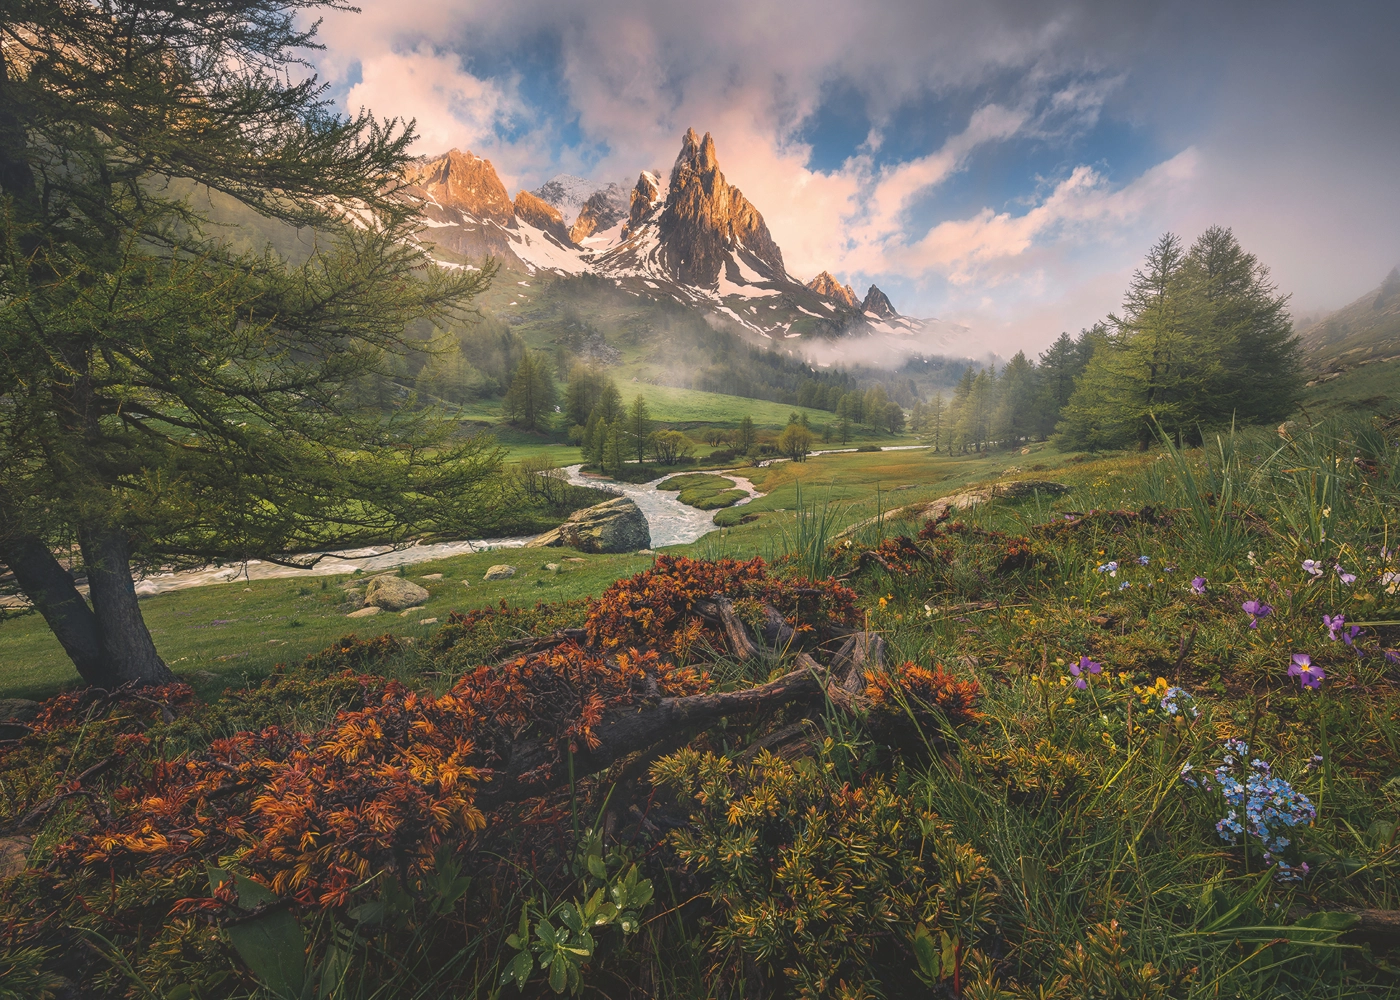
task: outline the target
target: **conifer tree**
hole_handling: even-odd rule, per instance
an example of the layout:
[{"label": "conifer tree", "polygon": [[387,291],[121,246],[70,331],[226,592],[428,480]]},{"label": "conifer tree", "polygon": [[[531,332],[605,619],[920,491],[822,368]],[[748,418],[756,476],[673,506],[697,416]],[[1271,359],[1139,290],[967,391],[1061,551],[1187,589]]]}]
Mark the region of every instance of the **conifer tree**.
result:
[{"label": "conifer tree", "polygon": [[[416,318],[447,321],[489,282],[492,271],[439,270],[415,239],[415,210],[392,194],[415,136],[401,123],[332,113],[320,84],[298,71],[306,50],[315,44],[315,1],[109,0],[101,4],[18,0],[6,4],[0,60],[0,358],[0,556],[88,682],[108,687],[170,680],[143,620],[132,581],[132,566],[254,557],[286,560],[310,548],[401,538],[415,528],[465,532],[481,527],[500,454],[484,440],[457,446],[435,416],[403,405],[405,329]],[[246,253],[201,214],[214,205],[280,233],[304,226],[317,234],[311,251],[294,263],[270,251]],[[85,600],[53,549],[64,538],[76,538],[90,594]]]},{"label": "conifer tree", "polygon": [[992,426],[992,435],[1007,447],[1019,445],[1021,441],[1028,438],[1034,430],[1038,397],[1035,368],[1022,351],[1018,351],[1003,369],[996,385],[996,411]]},{"label": "conifer tree", "polygon": [[1229,230],[1213,227],[1187,251],[1176,236],[1167,234],[1154,245],[1126,294],[1122,317],[1111,316],[1112,332],[1082,339],[1093,352],[1059,423],[1060,441],[1071,447],[1095,448],[1149,445],[1160,429],[1181,439],[1195,440],[1205,427],[1275,419],[1288,412],[1302,384],[1299,348],[1285,312],[1286,297],[1279,295],[1255,257],[1244,252]]},{"label": "conifer tree", "polygon": [[937,392],[926,408],[923,426],[923,432],[931,441],[935,454],[939,451],[943,437],[946,406],[942,392]]},{"label": "conifer tree", "polygon": [[645,456],[645,451],[650,433],[650,420],[646,403],[643,397],[639,393],[635,398],[629,412],[628,427],[633,449],[638,463],[644,462]]},{"label": "conifer tree", "polygon": [[543,358],[537,358],[534,352],[527,350],[518,365],[503,401],[503,413],[508,423],[526,430],[538,431],[547,430],[551,422],[557,394],[549,363]]},{"label": "conifer tree", "polygon": [[600,464],[604,471],[614,475],[621,473],[630,450],[628,430],[625,419],[619,415],[607,428],[602,457]]},{"label": "conifer tree", "polygon": [[740,421],[737,440],[738,450],[745,454],[752,450],[756,442],[756,436],[753,418],[747,414]]}]

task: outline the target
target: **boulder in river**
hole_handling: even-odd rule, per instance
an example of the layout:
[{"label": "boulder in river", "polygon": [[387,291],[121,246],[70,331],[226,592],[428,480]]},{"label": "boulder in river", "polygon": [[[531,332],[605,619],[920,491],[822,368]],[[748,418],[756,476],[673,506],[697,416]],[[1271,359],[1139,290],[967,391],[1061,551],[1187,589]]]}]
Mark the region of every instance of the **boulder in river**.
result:
[{"label": "boulder in river", "polygon": [[399,611],[422,604],[429,599],[429,592],[424,588],[404,578],[391,574],[385,574],[372,578],[369,582],[365,595],[365,605],[374,605],[390,611]]},{"label": "boulder in river", "polygon": [[634,501],[627,497],[618,497],[592,507],[573,512],[564,524],[531,540],[526,547],[542,547],[563,546],[590,553],[612,553],[633,552],[651,547],[650,528],[644,514]]}]

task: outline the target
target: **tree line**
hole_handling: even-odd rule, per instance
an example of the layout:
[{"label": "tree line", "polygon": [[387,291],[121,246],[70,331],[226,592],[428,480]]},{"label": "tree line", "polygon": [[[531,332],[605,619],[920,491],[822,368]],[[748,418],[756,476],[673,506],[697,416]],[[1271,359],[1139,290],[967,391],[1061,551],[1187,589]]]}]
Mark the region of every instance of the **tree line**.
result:
[{"label": "tree line", "polygon": [[1015,447],[1029,440],[1052,438],[1063,449],[1145,448],[1162,433],[1187,443],[1197,443],[1205,430],[1232,422],[1253,423],[1278,420],[1292,411],[1303,385],[1302,353],[1287,313],[1287,296],[1280,294],[1256,256],[1245,251],[1229,228],[1209,228],[1188,249],[1175,234],[1166,234],[1154,244],[1128,288],[1121,311],[1072,337],[1065,332],[1034,361],[1020,351],[998,370],[995,365],[965,370],[948,398],[941,393],[913,405],[909,427],[937,449],[979,452],[990,446]]}]

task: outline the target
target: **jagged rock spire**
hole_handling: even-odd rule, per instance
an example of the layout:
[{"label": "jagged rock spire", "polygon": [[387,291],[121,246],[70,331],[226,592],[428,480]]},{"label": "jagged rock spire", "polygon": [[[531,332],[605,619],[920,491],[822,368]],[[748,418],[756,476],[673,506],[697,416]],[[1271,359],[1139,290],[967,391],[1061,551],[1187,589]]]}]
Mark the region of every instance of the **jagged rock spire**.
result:
[{"label": "jagged rock spire", "polygon": [[871,284],[861,307],[863,312],[869,313],[880,318],[890,318],[899,316],[888,297],[876,286]]},{"label": "jagged rock spire", "polygon": [[852,309],[858,308],[860,303],[850,285],[842,285],[827,271],[823,271],[804,287],[819,295],[840,303]]},{"label": "jagged rock spire", "polygon": [[775,276],[786,275],[781,254],[761,215],[736,187],[729,185],[720,170],[714,141],[708,132],[701,140],[693,129],[688,129],[671,173],[669,193],[658,226],[666,267],[677,280],[697,286],[713,286],[717,281],[727,253],[742,247],[772,270]]}]

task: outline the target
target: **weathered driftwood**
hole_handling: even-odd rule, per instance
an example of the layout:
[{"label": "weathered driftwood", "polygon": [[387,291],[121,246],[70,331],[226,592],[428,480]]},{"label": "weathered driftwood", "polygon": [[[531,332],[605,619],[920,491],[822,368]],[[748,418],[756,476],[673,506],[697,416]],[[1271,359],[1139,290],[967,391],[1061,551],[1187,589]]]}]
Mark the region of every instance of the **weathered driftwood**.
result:
[{"label": "weathered driftwood", "polygon": [[[675,739],[720,718],[777,708],[791,703],[820,700],[824,690],[826,672],[803,654],[800,667],[773,681],[746,690],[668,698],[609,713],[593,731],[597,746],[573,753],[573,773],[576,778],[600,771],[622,758],[669,739]],[[512,747],[508,758],[491,775],[491,780],[479,788],[476,801],[486,808],[539,796],[558,783],[560,776],[553,772],[557,751],[552,739],[523,740]]]},{"label": "weathered driftwood", "polygon": [[[575,779],[595,773],[634,753],[646,751],[662,743],[678,743],[716,719],[771,710],[793,704],[815,704],[827,699],[847,710],[857,707],[865,670],[882,664],[885,641],[874,633],[858,633],[848,638],[829,670],[806,653],[797,654],[794,669],[773,681],[742,691],[712,693],[678,698],[651,699],[623,710],[611,712],[592,730],[596,746],[573,753],[572,768]],[[551,740],[539,739],[518,742],[476,795],[484,809],[534,797],[557,785],[563,776],[555,772],[556,748]]]}]

